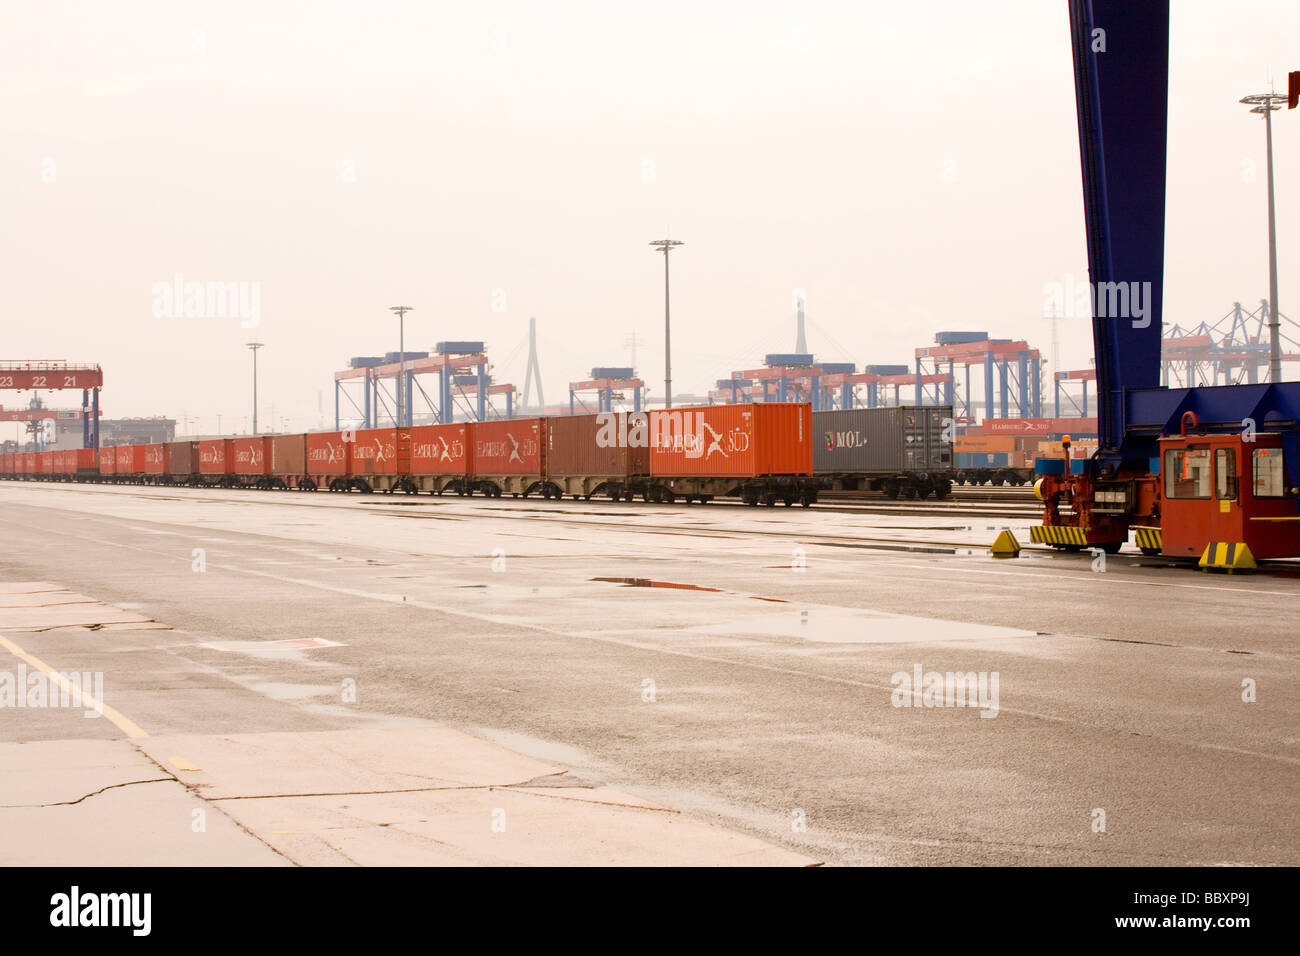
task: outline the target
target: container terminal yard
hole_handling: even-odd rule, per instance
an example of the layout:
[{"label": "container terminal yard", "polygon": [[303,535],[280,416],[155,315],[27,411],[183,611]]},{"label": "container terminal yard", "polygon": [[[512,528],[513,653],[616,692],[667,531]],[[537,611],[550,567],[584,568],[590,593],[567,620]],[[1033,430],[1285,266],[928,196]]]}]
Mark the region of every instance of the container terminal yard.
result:
[{"label": "container terminal yard", "polygon": [[[239,372],[227,372],[210,331],[120,322],[90,345],[27,328],[4,345],[0,391],[0,862],[80,887],[147,868],[443,867],[894,867],[1086,868],[1115,874],[1117,892],[1050,901],[1069,926],[1115,928],[1165,890],[1183,892],[1184,918],[1236,927],[1250,910],[1232,873],[1300,864],[1300,631],[1300,381],[1300,332],[1280,308],[1273,153],[1295,145],[1300,72],[1283,72],[1283,90],[1242,99],[1267,129],[1266,187],[1234,199],[1269,227],[1269,293],[1254,306],[1204,296],[1171,223],[1186,222],[1172,81],[1180,40],[1199,50],[1167,0],[1063,0],[1056,4],[1056,113],[1065,115],[1066,170],[1050,188],[1067,215],[1033,224],[1043,236],[1067,231],[1079,247],[1045,245],[1052,280],[1025,279],[1066,306],[1021,322],[975,297],[967,309],[865,310],[876,318],[835,319],[797,286],[775,342],[737,324],[743,356],[722,352],[697,297],[723,282],[698,261],[726,257],[710,220],[655,198],[597,220],[606,269],[625,236],[618,218],[684,221],[682,237],[626,242],[646,277],[617,279],[635,326],[628,365],[594,365],[617,347],[584,309],[617,285],[553,294],[497,235],[517,299],[574,304],[576,319],[523,320],[493,277],[490,314],[457,318],[430,289],[477,276],[468,258],[409,268],[397,251],[431,226],[377,240],[395,259],[383,287],[414,287],[361,323],[268,297],[265,325],[241,282],[186,283],[203,270],[128,241],[117,263],[148,254],[155,321],[223,323],[220,349],[238,350]],[[411,197],[407,171],[349,180],[387,156],[363,150],[343,161],[338,227],[371,239]],[[190,95],[224,71],[228,31],[184,27],[204,62]],[[484,55],[509,59],[536,39],[534,14],[515,13]],[[974,888],[966,907],[1021,893],[1045,906],[1050,883]],[[356,296],[352,266],[324,258],[310,279]],[[568,400],[547,405],[540,366],[562,355]],[[647,194],[682,158],[666,146],[638,172]],[[126,78],[93,94],[112,113],[147,87]],[[846,288],[869,281],[844,259],[817,280]],[[531,81],[496,73],[489,85],[508,101]],[[476,164],[508,178],[511,167],[494,144]],[[908,894],[948,897],[958,884],[919,882]],[[284,215],[286,237],[308,242],[310,228]],[[361,31],[344,6],[320,21]],[[208,255],[236,234],[216,219]],[[74,204],[57,213],[66,227],[94,211]],[[65,926],[54,896],[37,921]]]}]

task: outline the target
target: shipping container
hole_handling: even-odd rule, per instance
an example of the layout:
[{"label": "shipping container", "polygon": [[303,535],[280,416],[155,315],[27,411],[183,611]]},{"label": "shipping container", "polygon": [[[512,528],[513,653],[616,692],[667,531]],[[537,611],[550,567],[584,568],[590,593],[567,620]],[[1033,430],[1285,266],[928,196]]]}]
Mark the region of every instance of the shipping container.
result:
[{"label": "shipping container", "polygon": [[307,474],[314,476],[345,476],[349,474],[350,456],[342,432],[319,432],[306,434]]},{"label": "shipping container", "polygon": [[812,414],[812,423],[815,434],[813,457],[815,474],[929,474],[949,471],[953,468],[952,406],[896,406],[889,407],[820,411]]},{"label": "shipping container", "polygon": [[167,473],[169,460],[169,446],[165,444],[148,444],[142,446],[143,466],[143,473],[150,475],[162,475]]},{"label": "shipping container", "polygon": [[100,448],[98,461],[99,473],[102,475],[116,475],[116,450],[114,447]]},{"label": "shipping container", "polygon": [[957,458],[958,467],[962,469],[1001,468],[1011,467],[1011,453],[1006,452],[988,453],[958,453]]},{"label": "shipping container", "polygon": [[207,476],[223,476],[228,473],[227,466],[229,439],[213,439],[199,441],[199,474]]},{"label": "shipping container", "polygon": [[54,463],[54,458],[57,453],[52,451],[43,451],[38,454],[38,473],[42,475],[50,475],[55,472]]},{"label": "shipping container", "polygon": [[765,403],[758,404],[703,406],[651,411],[650,416],[650,473],[655,476],[712,477],[740,478],[773,475],[811,475],[813,463],[811,407],[808,403]]},{"label": "shipping container", "polygon": [[[300,478],[307,474],[306,434],[273,436],[270,440],[270,459],[269,474],[282,478]],[[284,482],[292,486],[297,482]]]},{"label": "shipping container", "polygon": [[350,474],[354,476],[392,476],[409,473],[410,463],[410,433],[408,429],[382,428],[357,430],[349,444]]},{"label": "shipping container", "polygon": [[98,454],[95,449],[79,449],[74,452],[74,469],[76,473],[92,473],[97,471]]},{"label": "shipping container", "polygon": [[1017,438],[1006,436],[967,435],[957,437],[954,444],[954,451],[959,454],[968,453],[1008,453],[1016,449]]},{"label": "shipping container", "polygon": [[116,447],[116,474],[123,476],[139,475],[144,473],[144,445],[121,445]]},{"label": "shipping container", "polygon": [[542,476],[545,472],[546,432],[547,418],[522,418],[469,423],[468,427],[472,454],[469,473],[474,476]]},{"label": "shipping container", "polygon": [[410,429],[410,475],[415,476],[466,476],[469,463],[467,425],[463,423],[417,426]]},{"label": "shipping container", "polygon": [[547,420],[546,437],[546,475],[554,477],[624,477],[649,474],[649,412],[617,413],[604,413],[554,417]]},{"label": "shipping container", "polygon": [[227,465],[230,474],[245,476],[266,476],[268,467],[268,438],[264,436],[229,438]]},{"label": "shipping container", "polygon": [[199,463],[200,459],[199,442],[195,441],[181,441],[169,443],[166,473],[172,477],[185,478],[199,473]]}]

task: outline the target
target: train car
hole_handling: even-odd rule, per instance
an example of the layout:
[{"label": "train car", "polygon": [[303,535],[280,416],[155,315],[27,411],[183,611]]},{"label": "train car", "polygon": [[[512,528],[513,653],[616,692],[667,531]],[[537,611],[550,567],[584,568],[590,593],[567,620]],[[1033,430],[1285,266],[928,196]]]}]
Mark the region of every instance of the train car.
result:
[{"label": "train car", "polygon": [[[606,494],[614,500],[631,500],[639,492],[644,494],[650,475],[649,412],[607,413],[554,417],[547,420],[545,466],[547,491],[557,498],[565,494],[590,499],[593,494]],[[629,435],[638,440],[629,441]]]},{"label": "train car", "polygon": [[718,495],[738,495],[747,505],[773,505],[781,499],[789,506],[799,501],[806,507],[816,501],[817,487],[813,474],[811,407],[808,403],[767,403],[703,406],[650,412],[650,478],[644,493],[646,500],[671,503],[679,497],[704,503]]},{"label": "train car", "polygon": [[268,473],[275,487],[302,490],[315,490],[308,475],[307,466],[307,435],[303,434],[271,436],[269,443],[269,462]]},{"label": "train car", "polygon": [[878,490],[892,498],[948,497],[954,479],[953,408],[945,406],[898,406],[822,411],[812,413],[814,472],[826,487],[838,490]]},{"label": "train car", "polygon": [[416,490],[439,494],[449,491],[464,494],[468,480],[470,455],[468,425],[463,423],[414,426],[410,431],[410,460],[409,477]]},{"label": "train car", "polygon": [[267,488],[271,487],[269,472],[269,436],[247,436],[229,439],[228,453],[226,461],[228,475],[233,479],[233,483],[244,487]]},{"label": "train car", "polygon": [[178,485],[195,484],[199,482],[200,443],[196,441],[181,441],[165,444],[164,483]]},{"label": "train car", "polygon": [[362,492],[383,491],[387,492],[415,490],[409,475],[411,460],[411,435],[408,429],[381,428],[355,431],[348,445],[350,480],[351,487]]},{"label": "train car", "polygon": [[548,418],[521,418],[468,423],[470,453],[469,474],[465,483],[465,495],[477,492],[494,497],[509,493],[516,497],[538,491],[546,498],[554,497],[545,477],[546,433]]},{"label": "train car", "polygon": [[232,484],[227,465],[229,457],[229,439],[217,439],[203,440],[199,441],[199,479],[201,484],[208,485],[228,486]]},{"label": "train car", "polygon": [[351,460],[348,447],[353,433],[347,432],[318,432],[305,435],[308,483],[313,488],[326,488],[331,491],[346,491],[350,489],[350,470]]}]

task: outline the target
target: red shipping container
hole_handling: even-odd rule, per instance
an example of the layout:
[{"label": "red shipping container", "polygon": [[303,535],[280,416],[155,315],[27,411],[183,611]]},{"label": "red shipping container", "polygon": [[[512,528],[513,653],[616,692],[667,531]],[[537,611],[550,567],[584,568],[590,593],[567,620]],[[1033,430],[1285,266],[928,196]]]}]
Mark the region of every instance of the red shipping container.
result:
[{"label": "red shipping container", "polygon": [[545,475],[546,428],[547,420],[542,418],[523,418],[519,419],[469,423],[468,428],[472,453],[470,474],[474,476]]},{"label": "red shipping container", "polygon": [[171,442],[167,447],[167,457],[166,474],[176,476],[183,477],[198,473],[199,469],[199,443],[194,441]]},{"label": "red shipping container", "polygon": [[649,413],[637,413],[607,413],[552,417],[547,420],[546,437],[546,474],[557,477],[591,477],[649,475]]},{"label": "red shipping container", "polygon": [[302,476],[307,475],[306,436],[302,434],[274,436],[270,439],[270,459],[269,474],[279,476]]},{"label": "red shipping container", "polygon": [[93,472],[97,469],[97,453],[95,449],[79,449],[74,451],[74,471],[78,473]]},{"label": "red shipping container", "polygon": [[116,448],[112,447],[101,448],[99,454],[99,471],[101,475],[111,475],[116,473]]},{"label": "red shipping container", "polygon": [[227,464],[229,439],[216,439],[199,441],[199,473],[203,475],[224,475],[228,473]]},{"label": "red shipping container", "polygon": [[811,405],[807,403],[773,403],[704,406],[652,411],[650,415],[650,473],[656,476],[731,477],[754,477],[768,475],[810,475],[812,470]]},{"label": "red shipping container", "polygon": [[269,464],[268,446],[269,438],[261,436],[255,437],[243,437],[229,439],[228,459],[229,473],[240,475],[266,475]]},{"label": "red shipping container", "polygon": [[50,451],[38,452],[38,472],[43,475],[54,474],[54,455],[57,453]]},{"label": "red shipping container", "polygon": [[132,475],[144,473],[144,445],[123,445],[116,448],[117,462],[116,473],[120,475]]},{"label": "red shipping container", "polygon": [[341,432],[322,432],[306,434],[307,472],[310,475],[344,476],[349,474],[350,457]]},{"label": "red shipping container", "polygon": [[13,473],[12,462],[12,453],[0,453],[0,472],[7,475]]},{"label": "red shipping container", "polygon": [[407,429],[383,428],[356,431],[350,446],[350,475],[395,475],[408,473],[410,461],[410,434]]},{"label": "red shipping container", "polygon": [[167,473],[169,460],[168,445],[164,444],[148,444],[143,446],[143,470],[145,474],[160,475]]},{"label": "red shipping container", "polygon": [[410,429],[410,474],[416,476],[462,476],[467,474],[469,461],[468,428],[465,423],[440,425],[416,426]]}]

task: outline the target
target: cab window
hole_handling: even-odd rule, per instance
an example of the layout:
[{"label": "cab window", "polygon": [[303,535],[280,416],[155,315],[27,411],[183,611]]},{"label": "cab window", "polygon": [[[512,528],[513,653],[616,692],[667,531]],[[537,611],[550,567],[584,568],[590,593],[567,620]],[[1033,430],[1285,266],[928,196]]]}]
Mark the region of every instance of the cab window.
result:
[{"label": "cab window", "polygon": [[1285,491],[1283,453],[1281,448],[1256,448],[1252,454],[1253,495],[1257,498],[1284,497]]},{"label": "cab window", "polygon": [[1164,463],[1165,485],[1165,495],[1169,498],[1209,498],[1211,487],[1211,454],[1209,448],[1193,449],[1166,449]]},{"label": "cab window", "polygon": [[1238,496],[1238,480],[1235,449],[1221,448],[1216,450],[1215,457],[1215,477],[1216,497],[1221,500],[1235,500]]}]

